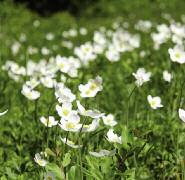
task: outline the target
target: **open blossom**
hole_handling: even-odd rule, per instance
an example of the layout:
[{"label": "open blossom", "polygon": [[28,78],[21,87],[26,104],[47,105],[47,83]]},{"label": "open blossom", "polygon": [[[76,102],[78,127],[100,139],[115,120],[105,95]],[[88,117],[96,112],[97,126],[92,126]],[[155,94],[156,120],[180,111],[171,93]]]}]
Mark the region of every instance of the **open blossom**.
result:
[{"label": "open blossom", "polygon": [[5,114],[9,111],[7,110],[3,112],[0,112],[0,116],[6,115]]},{"label": "open blossom", "polygon": [[69,117],[67,118],[69,119],[63,119],[63,117],[60,121],[59,125],[61,128],[62,129],[66,131],[77,132],[81,129],[82,125],[83,124],[78,123],[80,122],[80,118],[77,114],[71,113]]},{"label": "open blossom", "polygon": [[47,162],[47,161],[42,158],[39,153],[35,154],[34,161],[35,159],[35,161],[38,165],[43,167],[46,166]]},{"label": "open blossom", "polygon": [[185,121],[185,110],[181,109],[179,109],[179,117],[184,123]]},{"label": "open blossom", "polygon": [[76,98],[77,97],[73,94],[69,88],[65,87],[63,83],[58,83],[55,88],[55,95],[60,103],[69,102],[73,102]]},{"label": "open blossom", "polygon": [[56,105],[56,109],[59,116],[65,119],[69,119],[68,118],[72,113],[74,114],[77,114],[77,112],[73,110],[72,109],[72,104],[70,102],[66,102],[61,105],[63,106]]},{"label": "open blossom", "polygon": [[56,61],[57,66],[61,72],[66,73],[69,71],[70,65],[67,58],[66,57],[62,57],[58,55],[57,54]]},{"label": "open blossom", "polygon": [[109,131],[107,133],[107,140],[110,142],[117,143],[121,144],[122,142],[121,136],[118,136],[118,135],[114,133],[113,129],[109,129]]},{"label": "open blossom", "polygon": [[77,149],[77,148],[81,148],[83,146],[81,145],[75,145],[75,143],[74,142],[69,140],[70,139],[62,138],[61,136],[61,141],[65,144],[66,144],[71,147]]},{"label": "open blossom", "polygon": [[103,82],[101,77],[99,76],[98,76],[94,79],[90,79],[87,84],[83,85],[81,84],[79,85],[79,89],[81,93],[80,95],[85,98],[88,97],[95,97],[97,93],[103,89],[102,85],[102,81]]},{"label": "open blossom", "polygon": [[167,71],[163,71],[163,79],[168,82],[171,82],[172,78],[172,74]]},{"label": "open blossom", "polygon": [[152,72],[145,72],[147,71],[143,68],[139,68],[136,73],[133,73],[133,75],[136,79],[136,84],[138,87],[143,85],[144,82],[150,81],[151,73]]},{"label": "open blossom", "polygon": [[79,114],[83,116],[87,116],[93,118],[99,118],[103,116],[105,114],[100,112],[101,111],[95,110],[87,110],[81,105],[79,101],[77,101],[77,105]]},{"label": "open blossom", "polygon": [[162,107],[164,106],[161,104],[161,98],[159,97],[152,97],[150,94],[149,96],[148,94],[147,99],[152,109],[156,109]]},{"label": "open blossom", "polygon": [[104,124],[112,127],[116,125],[117,123],[115,120],[114,116],[111,114],[106,115],[108,116],[104,116],[102,117],[103,121]]},{"label": "open blossom", "polygon": [[30,88],[26,85],[23,85],[21,92],[24,96],[30,100],[35,100],[39,98],[40,96],[40,92],[37,91]]},{"label": "open blossom", "polygon": [[175,62],[182,64],[185,63],[185,51],[180,48],[174,47],[176,48],[171,49],[173,48],[168,49],[169,54],[172,61]]},{"label": "open blossom", "polygon": [[52,116],[47,117],[49,118],[41,117],[40,120],[45,126],[50,127],[57,125],[58,123],[58,122],[54,120],[56,119]]}]

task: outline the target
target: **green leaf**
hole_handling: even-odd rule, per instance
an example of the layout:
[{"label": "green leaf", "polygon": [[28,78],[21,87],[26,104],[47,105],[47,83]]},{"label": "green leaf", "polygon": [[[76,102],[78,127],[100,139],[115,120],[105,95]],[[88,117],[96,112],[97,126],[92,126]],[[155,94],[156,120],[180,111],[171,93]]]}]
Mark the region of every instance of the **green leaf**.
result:
[{"label": "green leaf", "polygon": [[129,145],[127,145],[132,143],[131,138],[131,134],[130,136],[129,131],[127,127],[126,126],[122,126],[122,144],[124,148],[128,150],[129,149]]},{"label": "green leaf", "polygon": [[70,153],[66,153],[62,163],[63,167],[65,167],[69,165],[71,161],[71,154]]},{"label": "green leaf", "polygon": [[62,168],[58,167],[56,164],[52,163],[48,163],[46,166],[46,170],[51,172],[55,175],[56,179],[64,179],[65,178]]},{"label": "green leaf", "polygon": [[46,148],[45,151],[48,155],[52,156],[56,156],[54,152],[49,148]]}]

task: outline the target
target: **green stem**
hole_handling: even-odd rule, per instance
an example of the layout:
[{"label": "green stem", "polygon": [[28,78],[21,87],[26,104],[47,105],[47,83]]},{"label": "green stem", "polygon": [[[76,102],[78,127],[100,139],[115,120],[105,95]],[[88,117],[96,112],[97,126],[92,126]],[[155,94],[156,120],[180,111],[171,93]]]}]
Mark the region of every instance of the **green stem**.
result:
[{"label": "green stem", "polygon": [[132,95],[136,89],[138,87],[136,86],[135,86],[129,95],[127,99],[128,103],[127,101],[127,111],[126,122],[128,128],[129,114],[130,100]]}]

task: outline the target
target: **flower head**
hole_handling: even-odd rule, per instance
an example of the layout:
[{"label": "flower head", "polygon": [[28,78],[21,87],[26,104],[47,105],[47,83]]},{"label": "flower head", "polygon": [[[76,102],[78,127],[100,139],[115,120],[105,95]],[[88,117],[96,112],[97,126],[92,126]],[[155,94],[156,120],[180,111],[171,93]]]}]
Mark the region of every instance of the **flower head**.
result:
[{"label": "flower head", "polygon": [[109,129],[109,131],[107,133],[107,140],[110,142],[117,143],[121,144],[122,143],[121,136],[118,136],[118,135],[114,133],[113,129]]},{"label": "flower head", "polygon": [[164,106],[161,104],[161,98],[159,97],[152,97],[150,94],[149,96],[148,94],[147,99],[152,109],[156,109],[162,107]]},{"label": "flower head", "polygon": [[59,122],[55,121],[55,118],[52,116],[48,116],[50,117],[46,118],[42,116],[40,119],[40,120],[45,126],[50,127],[57,125],[58,123]]},{"label": "flower head", "polygon": [[171,49],[173,48],[168,49],[169,54],[172,61],[175,62],[182,64],[185,63],[185,51],[180,48],[174,47],[176,48]]},{"label": "flower head", "polygon": [[112,127],[116,125],[117,123],[115,120],[114,116],[111,114],[106,115],[108,116],[104,116],[102,117],[103,121],[104,124]]},{"label": "flower head", "polygon": [[35,154],[34,161],[35,159],[35,161],[38,165],[43,167],[46,166],[47,162],[46,160],[42,159],[39,153]]},{"label": "flower head", "polygon": [[136,84],[138,87],[143,85],[144,82],[150,81],[151,73],[152,72],[145,72],[147,71],[143,68],[139,68],[136,73],[133,73],[133,75],[136,79]]}]

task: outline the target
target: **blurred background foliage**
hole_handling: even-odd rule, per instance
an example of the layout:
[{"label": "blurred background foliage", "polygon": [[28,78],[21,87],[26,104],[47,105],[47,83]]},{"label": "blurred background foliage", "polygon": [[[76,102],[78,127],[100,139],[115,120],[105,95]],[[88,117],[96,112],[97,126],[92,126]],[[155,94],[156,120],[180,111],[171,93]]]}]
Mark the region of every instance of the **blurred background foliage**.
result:
[{"label": "blurred background foliage", "polygon": [[17,4],[22,4],[32,10],[43,16],[49,16],[57,12],[62,11],[66,11],[72,14],[76,17],[81,17],[85,16],[86,17],[111,16],[126,15],[124,16],[133,15],[137,16],[142,17],[151,17],[151,13],[155,17],[160,12],[166,11],[166,13],[170,12],[175,16],[179,13],[184,12],[185,2],[184,0],[128,0],[52,0],[2,0],[2,2],[6,2]]}]

